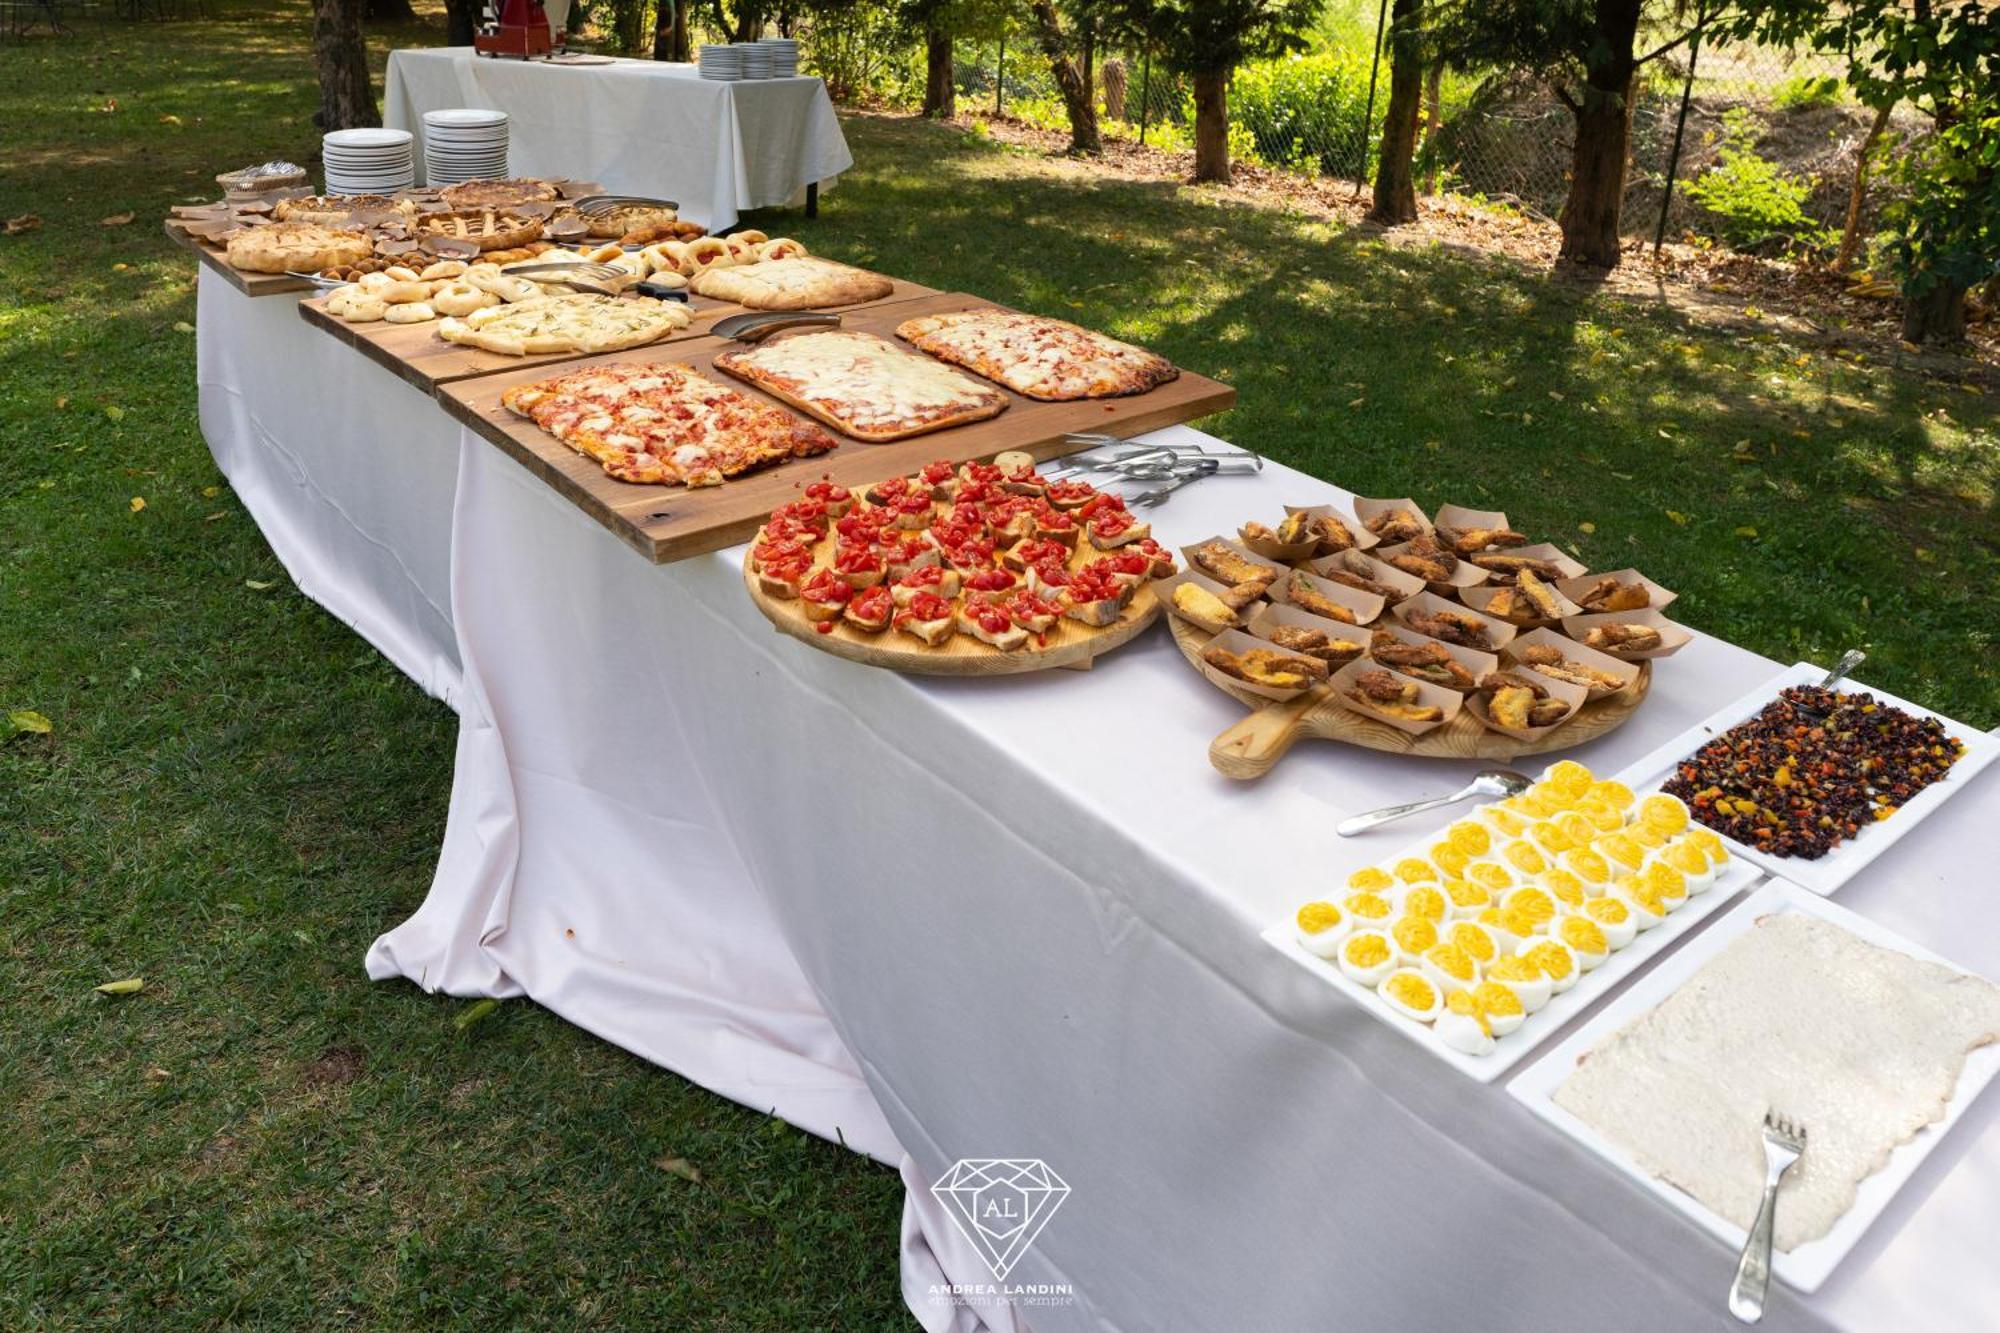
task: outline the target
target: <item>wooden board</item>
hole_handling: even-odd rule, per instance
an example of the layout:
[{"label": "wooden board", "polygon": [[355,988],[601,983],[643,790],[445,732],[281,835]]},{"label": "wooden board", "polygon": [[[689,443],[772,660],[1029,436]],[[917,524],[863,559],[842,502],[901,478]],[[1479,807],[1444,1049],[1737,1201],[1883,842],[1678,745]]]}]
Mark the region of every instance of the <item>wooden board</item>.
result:
[{"label": "wooden board", "polygon": [[[892,628],[872,635],[840,620],[826,633],[819,632],[797,599],[779,599],[764,592],[746,554],[743,573],[750,598],[778,630],[842,658],[912,674],[967,677],[1018,674],[1050,669],[1086,667],[1096,657],[1121,646],[1149,627],[1163,609],[1150,581],[1139,588],[1116,622],[1105,626],[1090,626],[1070,617],[1062,617],[1048,633],[1046,643],[1006,652],[961,631],[936,647],[928,647],[910,635]],[[1105,554],[1091,547],[1086,537],[1070,563],[1073,568]],[[815,554],[823,565],[835,540],[830,535]]]},{"label": "wooden board", "polygon": [[[1235,403],[1235,389],[1184,369],[1178,379],[1139,396],[1060,403],[1037,402],[1001,388],[1010,406],[996,418],[889,444],[871,445],[843,438],[838,448],[816,458],[795,461],[700,490],[629,484],[611,479],[594,463],[500,405],[501,392],[588,364],[678,362],[775,404],[771,398],[711,367],[715,355],[740,343],[705,337],[445,383],[437,396],[448,411],[543,478],[594,518],[658,564],[746,541],[774,507],[793,497],[799,487],[823,476],[856,490],[893,475],[914,473],[932,460],[969,461],[1016,449],[1042,460],[1076,451],[1062,437],[1078,430],[1129,436],[1225,410]],[[857,310],[841,326],[893,338],[895,325],[908,318],[993,305],[981,298],[957,292]]]},{"label": "wooden board", "polygon": [[[300,301],[299,312],[307,322],[349,344],[429,395],[441,384],[471,377],[576,360],[575,353],[520,358],[448,342],[438,335],[436,322],[399,326],[385,321],[353,324],[325,312],[329,292]],[[748,312],[746,307],[695,295],[688,301],[693,323],[649,347],[655,349],[674,342],[708,336],[710,326],[719,318]],[[935,289],[897,279],[891,294],[875,301],[839,308],[843,313],[937,294]]]},{"label": "wooden board", "polygon": [[313,284],[305,280],[282,274],[251,273],[236,269],[226,261],[223,248],[192,235],[173,218],[165,220],[163,228],[167,236],[189,251],[240,291],[252,297],[294,293],[310,290]]},{"label": "wooden board", "polygon": [[[1450,722],[1418,737],[1355,712],[1335,700],[1330,686],[1322,684],[1289,701],[1276,702],[1250,691],[1220,687],[1255,711],[1214,739],[1208,752],[1212,765],[1226,776],[1244,781],[1264,776],[1299,739],[1327,739],[1392,753],[1450,759],[1506,760],[1571,748],[1607,734],[1628,720],[1650,690],[1652,663],[1642,661],[1638,675],[1625,690],[1582,705],[1575,716],[1536,741],[1526,741],[1485,728],[1469,710],[1463,710]],[[1176,617],[1169,617],[1176,644],[1193,664],[1213,633]]]}]

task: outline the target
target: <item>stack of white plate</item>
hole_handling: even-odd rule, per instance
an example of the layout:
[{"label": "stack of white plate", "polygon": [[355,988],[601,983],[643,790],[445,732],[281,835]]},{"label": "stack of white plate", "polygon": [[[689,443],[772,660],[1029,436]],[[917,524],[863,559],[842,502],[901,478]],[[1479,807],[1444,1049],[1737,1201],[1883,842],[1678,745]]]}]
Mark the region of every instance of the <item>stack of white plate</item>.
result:
[{"label": "stack of white plate", "polygon": [[748,43],[740,45],[744,79],[767,79],[772,77],[772,51],[760,43]]},{"label": "stack of white plate", "polygon": [[424,113],[425,163],[426,184],[433,186],[448,185],[474,179],[502,179],[508,176],[509,125],[506,112],[468,108],[435,110]]},{"label": "stack of white plate", "polygon": [[743,47],[734,45],[704,45],[698,53],[698,70],[702,78],[716,80],[732,81],[744,78],[743,59]]},{"label": "stack of white plate", "polygon": [[769,77],[780,78],[796,77],[798,73],[799,43],[795,38],[764,38],[757,45],[770,48],[772,65]]},{"label": "stack of white plate", "polygon": [[413,136],[409,131],[372,128],[336,130],[323,135],[323,155],[326,193],[338,195],[386,193],[413,186],[415,176]]}]

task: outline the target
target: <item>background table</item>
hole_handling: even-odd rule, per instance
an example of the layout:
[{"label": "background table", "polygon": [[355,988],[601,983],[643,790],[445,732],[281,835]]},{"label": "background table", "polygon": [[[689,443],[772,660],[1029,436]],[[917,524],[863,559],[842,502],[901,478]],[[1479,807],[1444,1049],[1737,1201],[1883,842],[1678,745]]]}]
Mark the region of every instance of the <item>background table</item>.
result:
[{"label": "background table", "polygon": [[[1075,1191],[1009,1280],[1072,1283],[1077,1303],[1032,1311],[1034,1328],[1250,1328],[1733,1329],[1721,1301],[1734,1257],[1492,1088],[1466,1081],[1267,948],[1256,934],[1301,895],[1443,820],[1417,821],[1358,845],[1330,833],[1336,813],[1434,792],[1464,771],[1326,745],[1302,747],[1259,785],[1233,785],[1207,767],[1206,742],[1241,713],[1155,633],[1080,673],[986,681],[920,680],[857,666],[774,634],[743,595],[736,550],[655,568],[478,436],[461,434],[448,530],[451,620],[463,673],[460,744],[446,841],[428,901],[369,952],[369,971],[463,994],[526,994],[588,1028],[723,1093],[900,1166],[910,1189],[902,1241],[906,1296],[928,1328],[972,1328],[974,1311],[936,1303],[931,1283],[991,1281],[924,1188],[961,1156],[1042,1156]],[[2000,1103],[1990,1096],[1975,1108],[1826,1289],[1806,1300],[1779,1290],[1766,1325],[1775,1328],[1986,1330],[2000,1290],[1987,1250],[2000,1225]],[[1986,974],[2000,977],[2000,929],[1976,834],[1997,790],[1990,772],[1940,817],[1903,840],[1840,901]],[[1779,666],[1704,636],[1668,663],[1639,717],[1579,755],[1605,771],[1631,761]],[[1186,541],[1340,491],[1276,466],[1259,478],[1204,481],[1155,515],[1163,538]],[[353,354],[325,366],[337,401],[366,402],[394,377]],[[291,315],[298,339],[335,343]]]},{"label": "background table", "polygon": [[422,113],[455,106],[503,110],[509,115],[511,173],[595,180],[614,192],[662,195],[679,201],[683,215],[713,230],[728,228],[746,210],[800,202],[808,185],[827,186],[854,163],[822,81],[812,77],[726,82],[700,79],[694,65],[621,59],[607,65],[555,66],[544,62],[475,57],[470,47],[394,50],[386,68],[385,124],[416,133],[419,171],[422,167]]}]

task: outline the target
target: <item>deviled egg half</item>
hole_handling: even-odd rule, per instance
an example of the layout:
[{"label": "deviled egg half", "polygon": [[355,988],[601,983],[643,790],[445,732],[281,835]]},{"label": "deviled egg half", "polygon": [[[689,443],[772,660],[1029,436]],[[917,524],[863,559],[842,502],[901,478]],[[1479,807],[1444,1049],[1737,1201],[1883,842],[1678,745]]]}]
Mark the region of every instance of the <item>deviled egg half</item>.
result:
[{"label": "deviled egg half", "polygon": [[1352,929],[1351,919],[1334,903],[1314,900],[1301,906],[1295,915],[1295,934],[1300,944],[1309,952],[1322,959],[1334,959],[1340,943]]}]

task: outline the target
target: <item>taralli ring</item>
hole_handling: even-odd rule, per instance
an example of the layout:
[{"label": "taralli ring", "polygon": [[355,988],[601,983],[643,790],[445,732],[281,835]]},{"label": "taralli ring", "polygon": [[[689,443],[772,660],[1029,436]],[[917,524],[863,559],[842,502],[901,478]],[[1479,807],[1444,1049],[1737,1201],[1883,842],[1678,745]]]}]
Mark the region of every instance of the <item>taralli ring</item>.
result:
[{"label": "taralli ring", "polygon": [[427,322],[437,318],[437,312],[432,305],[422,301],[388,305],[383,317],[386,322],[397,324],[405,324]]},{"label": "taralli ring", "polygon": [[460,277],[467,271],[468,265],[462,261],[454,260],[439,260],[428,265],[418,276],[420,280],[431,281],[446,280]]},{"label": "taralli ring", "polygon": [[442,315],[462,318],[476,310],[500,303],[500,298],[493,293],[479,289],[468,282],[458,281],[444,284],[429,298],[429,304]]},{"label": "taralli ring", "polygon": [[350,322],[373,322],[383,320],[389,308],[388,304],[378,297],[364,293],[357,295],[347,303],[341,317]]}]

